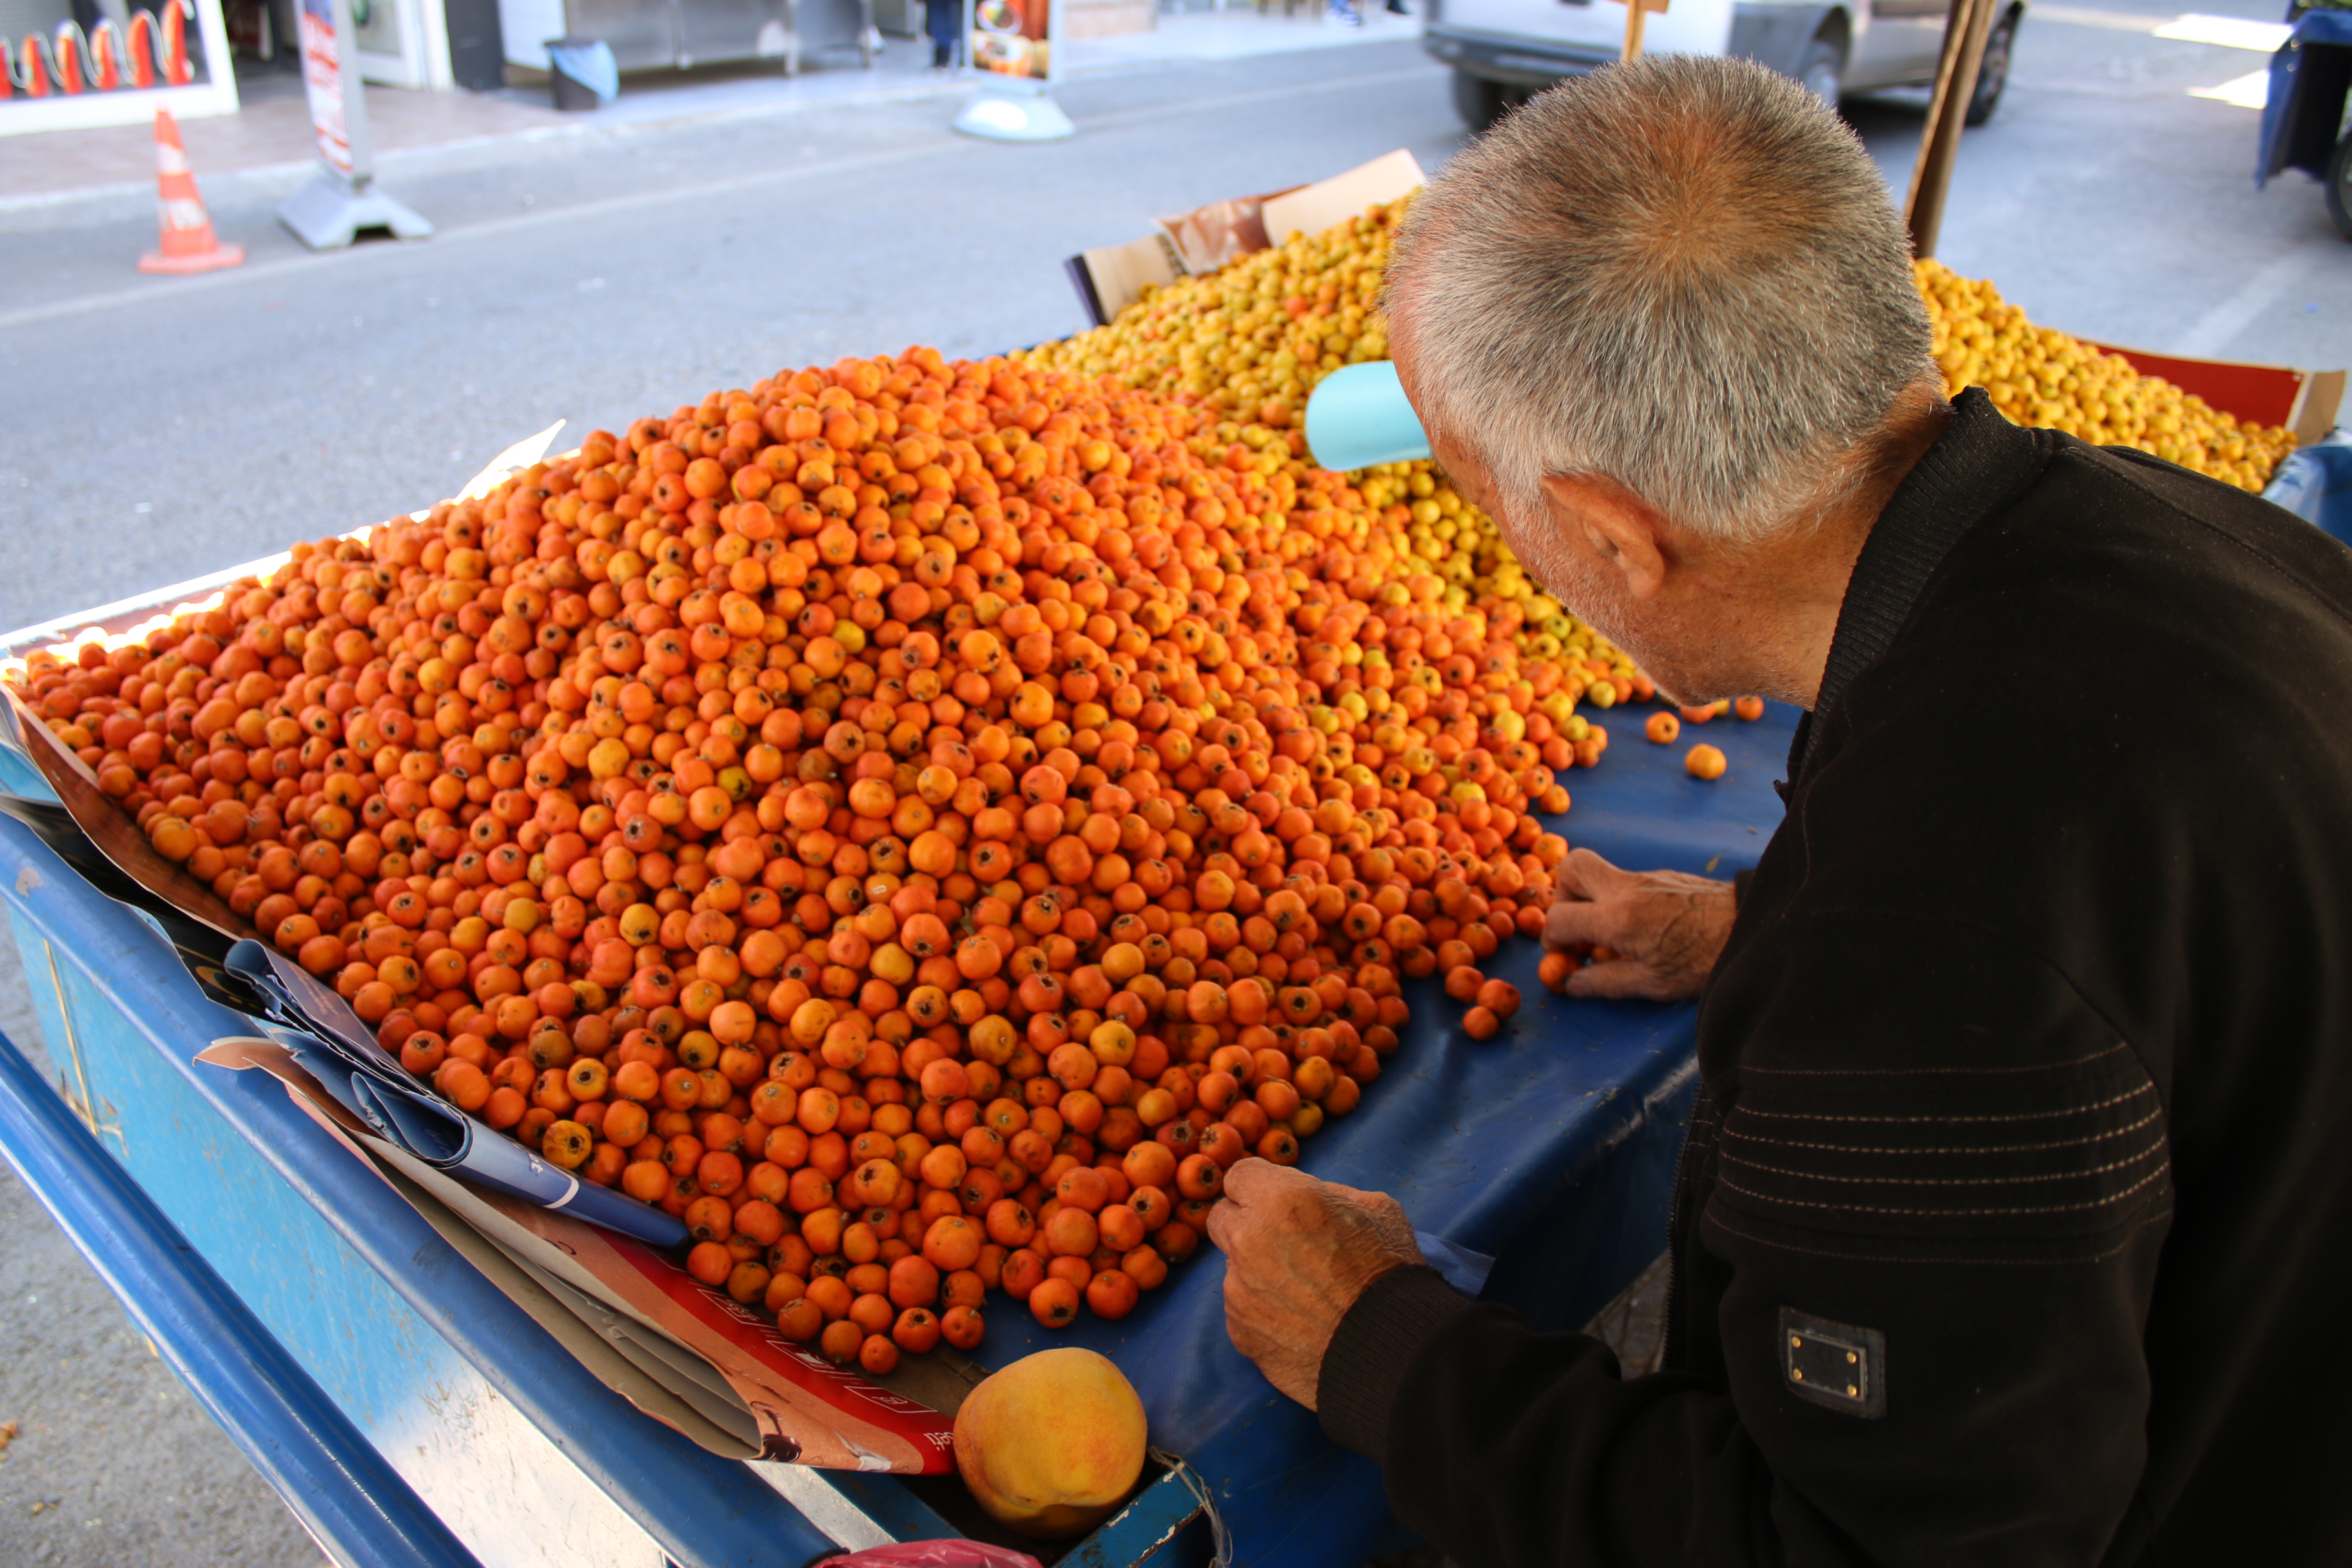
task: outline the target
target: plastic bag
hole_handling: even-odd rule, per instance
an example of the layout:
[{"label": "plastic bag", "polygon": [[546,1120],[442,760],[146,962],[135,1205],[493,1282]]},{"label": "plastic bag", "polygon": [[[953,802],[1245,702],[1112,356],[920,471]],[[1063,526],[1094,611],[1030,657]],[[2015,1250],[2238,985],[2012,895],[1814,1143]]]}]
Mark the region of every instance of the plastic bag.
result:
[{"label": "plastic bag", "polygon": [[2299,449],[2280,464],[2263,497],[2292,511],[2339,539],[2352,543],[2352,432],[2339,426],[2323,441]]},{"label": "plastic bag", "polygon": [[604,40],[549,39],[546,44],[551,69],[593,90],[600,104],[609,104],[616,98],[619,84],[616,57]]},{"label": "plastic bag", "polygon": [[1426,1263],[1437,1271],[1447,1283],[1465,1295],[1475,1299],[1482,1290],[1496,1261],[1492,1257],[1475,1252],[1433,1234],[1416,1230],[1414,1234]]},{"label": "plastic bag", "polygon": [[1036,1559],[1024,1553],[966,1539],[955,1538],[932,1541],[898,1542],[817,1559],[809,1568],[1043,1568]]}]

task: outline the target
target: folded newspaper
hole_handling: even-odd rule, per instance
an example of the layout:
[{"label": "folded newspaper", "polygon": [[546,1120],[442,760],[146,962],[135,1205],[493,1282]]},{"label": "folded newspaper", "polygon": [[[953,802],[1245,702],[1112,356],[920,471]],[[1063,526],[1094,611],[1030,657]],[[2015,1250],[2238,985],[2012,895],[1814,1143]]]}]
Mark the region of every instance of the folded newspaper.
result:
[{"label": "folded newspaper", "polygon": [[951,1411],[982,1373],[969,1362],[943,1353],[908,1358],[887,1380],[873,1381],[784,1338],[768,1317],[696,1280],[670,1255],[578,1218],[578,1205],[555,1207],[460,1180],[383,1132],[310,1068],[310,1057],[274,1038],[233,1037],[216,1041],[195,1059],[221,1068],[267,1071],[322,1127],[367,1164],[596,1377],[646,1414],[722,1457],[904,1474],[942,1474],[953,1469]]},{"label": "folded newspaper", "polygon": [[264,1004],[256,1019],[271,1037],[289,1048],[312,1077],[379,1137],[427,1165],[663,1247],[685,1245],[688,1232],[678,1218],[550,1164],[512,1138],[492,1131],[423,1084],[382,1047],[340,995],[278,951],[247,939],[228,951],[226,967],[248,983]]}]

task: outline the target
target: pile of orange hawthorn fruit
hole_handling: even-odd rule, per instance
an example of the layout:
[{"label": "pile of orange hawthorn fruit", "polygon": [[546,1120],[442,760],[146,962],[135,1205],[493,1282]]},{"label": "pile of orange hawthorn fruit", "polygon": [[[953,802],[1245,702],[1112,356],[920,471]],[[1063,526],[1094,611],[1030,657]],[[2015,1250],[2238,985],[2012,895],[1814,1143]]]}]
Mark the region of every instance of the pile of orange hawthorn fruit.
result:
[{"label": "pile of orange hawthorn fruit", "polygon": [[[1209,411],[1228,440],[1247,449],[1234,460],[1297,487],[1318,484],[1302,432],[1307,399],[1322,378],[1348,364],[1387,358],[1387,323],[1379,299],[1394,230],[1413,198],[1407,196],[1342,221],[1318,236],[1294,234],[1280,245],[1244,255],[1214,271],[1145,290],[1110,323],[1015,355],[1024,365],[1095,379]],[[1436,577],[1440,605],[1457,610],[1475,607],[1514,626],[1523,659],[1561,662],[1565,678],[1546,701],[1563,733],[1580,747],[1591,737],[1576,702],[1601,710],[1655,691],[1628,656],[1529,580],[1492,520],[1460,494],[1433,460],[1381,464],[1344,477],[1358,494],[1364,531],[1355,549],[1400,571]]]},{"label": "pile of orange hawthorn fruit", "polygon": [[1404,977],[1467,972],[1470,1033],[1492,1035],[1518,995],[1474,966],[1539,924],[1564,843],[1532,815],[1568,808],[1554,770],[1598,760],[1601,731],[1563,732],[1565,659],[1521,660],[1515,605],[1453,606],[1415,559],[1364,547],[1383,515],[1341,476],[1268,468],[1199,405],[996,360],[952,363],[923,349],[764,379],[521,470],[487,494],[312,546],[132,642],[33,656],[11,679],[153,843],[341,994],[413,1073],[558,1165],[679,1215],[696,1238],[687,1267],[837,1359],[885,1373],[901,1352],[978,1342],[985,1292],[1001,1288],[1046,1324],[1124,1313],[1195,1249],[1225,1169],[1246,1153],[1286,1163],[1328,1118],[1349,1114],[1398,1043]]},{"label": "pile of orange hawthorn fruit", "polygon": [[[1241,257],[1215,271],[1147,289],[1110,323],[1016,356],[1025,365],[1095,377],[1219,412],[1261,473],[1310,476],[1301,424],[1307,401],[1322,378],[1346,366],[1388,356],[1387,322],[1380,297],[1395,229],[1414,198],[1411,195],[1343,221],[1315,237],[1293,233],[1284,243]],[[1347,477],[1363,497],[1368,529],[1361,548],[1438,576],[1443,603],[1485,610],[1493,620],[1505,606],[1527,662],[1561,661],[1566,673],[1549,713],[1590,762],[1608,740],[1572,709],[1580,700],[1600,710],[1655,697],[1655,688],[1627,656],[1529,579],[1492,519],[1460,495],[1435,462],[1423,458],[1375,466]],[[1685,753],[1685,767],[1699,781],[1720,779],[1729,763],[1720,748],[1701,743]],[[1652,716],[1644,732],[1662,744],[1673,741],[1674,712]],[[1727,703],[1681,708],[1682,720],[1699,724],[1730,709]],[[1497,1031],[1501,1019],[1472,1010],[1468,1026],[1483,1038]],[[1448,993],[1474,998],[1484,976],[1451,977]],[[1555,988],[1564,980],[1565,955],[1543,971]],[[1746,698],[1739,717],[1760,718],[1761,701]]]}]

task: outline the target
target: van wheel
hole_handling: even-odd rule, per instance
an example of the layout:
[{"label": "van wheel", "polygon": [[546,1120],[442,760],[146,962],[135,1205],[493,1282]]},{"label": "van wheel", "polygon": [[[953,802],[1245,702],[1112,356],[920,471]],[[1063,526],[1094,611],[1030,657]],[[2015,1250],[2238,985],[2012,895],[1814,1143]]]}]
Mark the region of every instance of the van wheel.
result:
[{"label": "van wheel", "polygon": [[1839,40],[1829,37],[1817,37],[1808,47],[1794,73],[1795,79],[1834,110],[1840,103],[1845,51]]},{"label": "van wheel", "polygon": [[1964,124],[1971,128],[1988,123],[1995,110],[2009,73],[2016,26],[2014,13],[1996,26],[1988,37],[1977,81],[1964,116]]},{"label": "van wheel", "polygon": [[1508,106],[1503,84],[1456,68],[1454,74],[1452,89],[1454,107],[1466,128],[1474,133],[1483,133],[1499,119]]}]

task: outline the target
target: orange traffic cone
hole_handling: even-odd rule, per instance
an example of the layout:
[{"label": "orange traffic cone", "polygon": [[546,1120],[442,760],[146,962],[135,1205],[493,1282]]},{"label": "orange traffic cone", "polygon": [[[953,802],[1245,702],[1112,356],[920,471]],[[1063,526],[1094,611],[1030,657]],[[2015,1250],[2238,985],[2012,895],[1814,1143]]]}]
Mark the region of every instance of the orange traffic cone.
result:
[{"label": "orange traffic cone", "polygon": [[159,174],[160,250],[143,255],[137,265],[142,272],[187,274],[237,266],[245,259],[243,247],[220,245],[198,192],[177,127],[167,110],[156,110],[156,137]]}]

